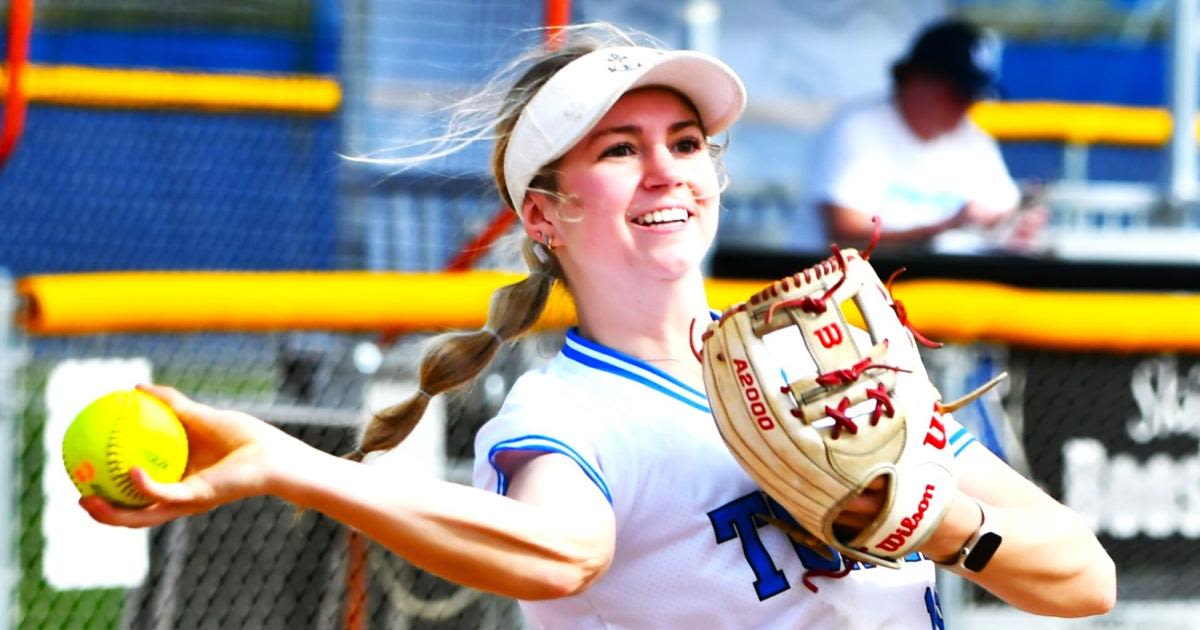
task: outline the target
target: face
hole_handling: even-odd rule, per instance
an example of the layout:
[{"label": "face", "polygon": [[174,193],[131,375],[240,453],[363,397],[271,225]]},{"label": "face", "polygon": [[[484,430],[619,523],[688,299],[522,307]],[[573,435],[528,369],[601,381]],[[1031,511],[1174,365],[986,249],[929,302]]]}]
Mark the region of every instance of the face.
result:
[{"label": "face", "polygon": [[913,78],[905,88],[908,93],[904,96],[912,103],[914,115],[911,120],[914,124],[914,131],[923,138],[930,139],[954,130],[964,119],[972,102],[963,96],[949,81],[935,77],[918,76]]},{"label": "face", "polygon": [[577,282],[580,274],[612,278],[616,275],[636,274],[637,278],[673,280],[697,269],[715,234],[719,204],[718,175],[695,110],[681,97],[668,89],[646,88],[626,93],[608,112],[559,162],[557,182],[564,199],[560,202],[541,194],[531,194],[546,211],[546,233],[554,236],[558,257],[572,282]]}]

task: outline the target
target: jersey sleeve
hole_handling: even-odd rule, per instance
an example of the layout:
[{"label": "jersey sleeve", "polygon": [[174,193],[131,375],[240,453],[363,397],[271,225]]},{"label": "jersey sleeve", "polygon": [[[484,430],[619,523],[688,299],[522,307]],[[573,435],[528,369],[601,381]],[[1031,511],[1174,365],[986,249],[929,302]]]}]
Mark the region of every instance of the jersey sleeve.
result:
[{"label": "jersey sleeve", "polygon": [[975,436],[963,425],[953,418],[952,414],[947,413],[942,416],[942,420],[945,425],[947,440],[947,447],[955,458],[956,462],[962,458],[964,454],[969,452],[970,448],[980,448],[981,446]]},{"label": "jersey sleeve", "polygon": [[549,453],[561,454],[574,461],[611,504],[613,500],[608,481],[599,462],[598,449],[589,424],[577,405],[570,402],[561,383],[541,383],[545,376],[537,372],[521,376],[510,392],[497,416],[485,424],[476,435],[473,485],[506,496],[515,468],[532,458]]}]

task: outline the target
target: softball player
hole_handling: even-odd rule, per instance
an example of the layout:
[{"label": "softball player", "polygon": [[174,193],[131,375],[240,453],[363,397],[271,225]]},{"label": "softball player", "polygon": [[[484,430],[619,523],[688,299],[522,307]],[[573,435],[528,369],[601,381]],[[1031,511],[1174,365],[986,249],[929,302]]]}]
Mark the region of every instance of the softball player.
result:
[{"label": "softball player", "polygon": [[[244,414],[205,407],[168,388],[146,388],[176,409],[192,437],[195,469],[179,484],[159,484],[138,471],[134,483],[159,502],[143,510],[121,510],[92,497],[82,503],[97,521],[130,526],[148,526],[254,494],[273,494],[347,523],[424,569],[462,584],[518,598],[535,628],[939,628],[942,623],[933,586],[934,558],[1011,603],[1032,612],[1068,616],[1100,613],[1113,605],[1114,565],[1081,520],[991,455],[954,424],[946,431],[958,454],[959,493],[935,534],[897,570],[863,566],[792,543],[776,525],[791,519],[754,486],[725,449],[713,425],[693,349],[710,315],[700,264],[715,235],[722,184],[711,136],[729,127],[744,109],[744,90],[734,71],[708,55],[588,39],[573,31],[570,46],[534,57],[501,106],[493,166],[501,196],[523,219],[529,277],[496,293],[485,328],[436,339],[422,362],[420,391],[377,416],[361,441],[363,452],[390,448],[411,430],[431,396],[471,381],[501,344],[521,335],[538,318],[553,280],[567,282],[580,319],[550,364],[519,379],[498,416],[476,436],[475,489],[440,481],[390,479],[378,468],[325,455]],[[879,492],[871,491],[849,504],[837,521],[845,527],[862,527],[882,508]]]}]

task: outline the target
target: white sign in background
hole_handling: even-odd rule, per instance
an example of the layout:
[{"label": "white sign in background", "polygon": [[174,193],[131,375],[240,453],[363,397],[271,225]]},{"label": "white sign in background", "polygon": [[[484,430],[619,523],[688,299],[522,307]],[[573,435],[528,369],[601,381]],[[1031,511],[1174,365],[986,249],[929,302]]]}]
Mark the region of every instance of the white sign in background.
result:
[{"label": "white sign in background", "polygon": [[[1062,447],[1064,502],[1083,517],[1094,530],[1121,539],[1143,536],[1160,540],[1175,535],[1190,539],[1200,539],[1200,451],[1178,456],[1161,451],[1144,458],[1121,452],[1111,452],[1109,446],[1095,437],[1081,436],[1065,440]],[[1190,444],[1200,438],[1200,365],[1193,365],[1184,375],[1174,355],[1149,358],[1137,365],[1131,373],[1130,387],[1137,414],[1125,422],[1126,434],[1136,444],[1148,444],[1156,441],[1185,440]]]},{"label": "white sign in background", "polygon": [[149,531],[113,527],[94,522],[78,504],[79,493],[66,473],[61,450],[63,436],[72,419],[90,402],[111,391],[132,388],[135,384],[151,382],[151,363],[143,358],[120,359],[68,360],[57,365],[50,373],[45,390],[47,421],[44,434],[45,464],[43,471],[43,490],[45,501],[42,523],[44,540],[43,571],[47,583],[58,590],[100,588],[129,588],[138,586],[145,580],[149,569]]}]

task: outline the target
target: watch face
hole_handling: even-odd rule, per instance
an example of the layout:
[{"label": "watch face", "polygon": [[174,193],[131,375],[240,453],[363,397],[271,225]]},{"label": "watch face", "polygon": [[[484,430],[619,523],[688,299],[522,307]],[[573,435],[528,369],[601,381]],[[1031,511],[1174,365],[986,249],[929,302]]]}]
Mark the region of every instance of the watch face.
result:
[{"label": "watch face", "polygon": [[1000,545],[1002,538],[999,534],[992,532],[987,532],[980,536],[971,550],[963,560],[963,567],[973,572],[979,572],[986,566]]}]

